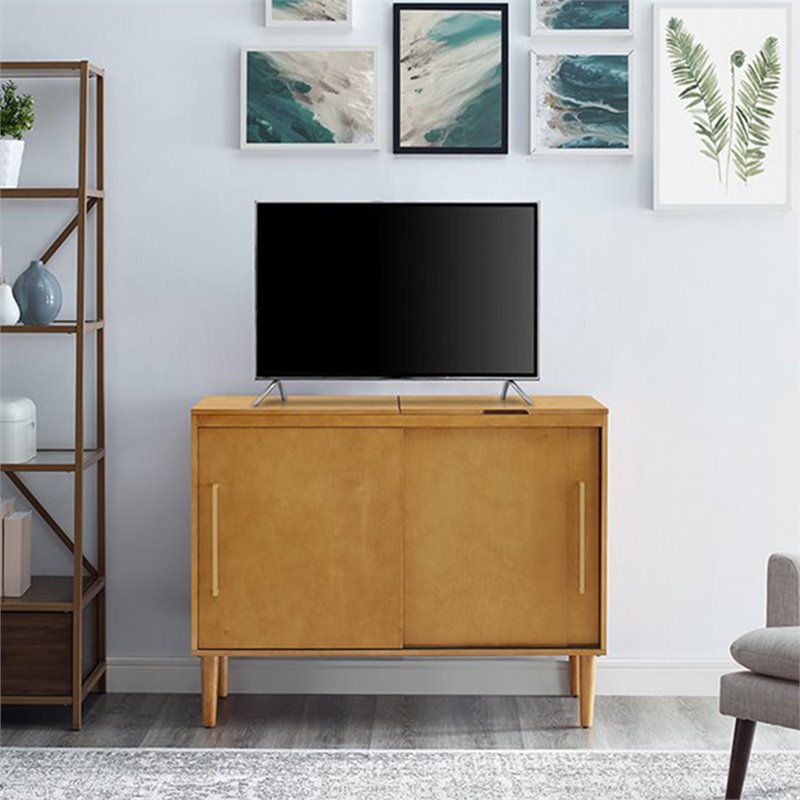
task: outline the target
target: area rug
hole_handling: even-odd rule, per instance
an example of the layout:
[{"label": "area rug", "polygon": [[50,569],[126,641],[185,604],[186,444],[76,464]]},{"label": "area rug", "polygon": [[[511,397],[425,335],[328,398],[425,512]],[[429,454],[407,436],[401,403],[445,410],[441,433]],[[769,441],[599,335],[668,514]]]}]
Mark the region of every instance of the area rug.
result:
[{"label": "area rug", "polygon": [[[714,800],[723,797],[728,755],[722,752],[568,751],[381,751],[113,749],[6,749],[0,750],[0,799],[9,800],[510,800]],[[744,797],[763,800],[798,800],[800,796],[800,752],[753,753]]]}]

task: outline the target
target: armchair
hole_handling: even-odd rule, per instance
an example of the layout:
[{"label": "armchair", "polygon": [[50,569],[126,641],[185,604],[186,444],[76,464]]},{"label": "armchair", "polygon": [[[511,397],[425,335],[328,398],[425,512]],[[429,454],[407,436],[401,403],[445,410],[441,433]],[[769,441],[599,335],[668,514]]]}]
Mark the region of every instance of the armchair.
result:
[{"label": "armchair", "polygon": [[726,794],[726,800],[737,800],[741,797],[757,721],[800,730],[800,556],[777,554],[770,557],[768,567],[767,608],[767,627],[749,632],[735,640],[731,647],[732,657],[747,670],[723,675],[720,688],[720,713],[736,718]]}]

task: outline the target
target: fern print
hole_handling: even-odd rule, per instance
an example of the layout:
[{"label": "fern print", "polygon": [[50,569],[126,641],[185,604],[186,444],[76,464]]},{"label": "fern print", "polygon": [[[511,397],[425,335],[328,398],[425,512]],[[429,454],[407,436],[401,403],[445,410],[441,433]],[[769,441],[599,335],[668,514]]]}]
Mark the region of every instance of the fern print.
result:
[{"label": "fern print", "polygon": [[[729,119],[734,120],[736,111],[736,70],[741,68],[744,64],[746,60],[746,54],[741,50],[737,50],[732,53],[730,60],[730,67],[731,89],[729,113]],[[725,184],[726,192],[729,186],[732,155],[733,149],[731,136],[729,142],[726,169]]]},{"label": "fern print", "polygon": [[731,143],[736,174],[746,186],[750,179],[764,172],[764,164],[771,134],[770,128],[780,84],[781,68],[778,39],[769,36],[755,58],[748,66],[739,88],[735,124],[735,142]]},{"label": "fern print", "polygon": [[680,92],[679,96],[693,119],[695,130],[701,141],[701,153],[716,163],[718,181],[722,182],[722,165],[723,153],[729,142],[730,124],[715,68],[706,49],[686,28],[683,20],[673,17],[668,21],[666,41],[673,79]]}]

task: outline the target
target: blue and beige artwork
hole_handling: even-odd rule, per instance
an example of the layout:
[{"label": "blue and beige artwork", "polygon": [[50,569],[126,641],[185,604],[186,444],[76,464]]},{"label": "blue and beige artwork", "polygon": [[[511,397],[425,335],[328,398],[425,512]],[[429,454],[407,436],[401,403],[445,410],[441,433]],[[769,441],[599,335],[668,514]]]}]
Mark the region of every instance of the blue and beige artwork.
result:
[{"label": "blue and beige artwork", "polygon": [[542,31],[552,30],[565,32],[572,31],[601,31],[628,30],[630,23],[630,0],[533,0],[536,23],[535,30]]},{"label": "blue and beige artwork", "polygon": [[629,102],[630,98],[629,59],[628,55],[537,55],[537,84],[536,111],[533,149],[566,150],[627,150],[630,146]]},{"label": "blue and beige artwork", "polygon": [[455,149],[500,149],[503,145],[503,85],[504,75],[502,11],[498,10],[401,10],[399,21],[399,119],[395,120],[398,148]]},{"label": "blue and beige artwork", "polygon": [[272,17],[275,21],[286,22],[347,22],[347,0],[271,0],[272,10]]},{"label": "blue and beige artwork", "polygon": [[376,147],[375,82],[375,56],[373,50],[271,50],[267,51],[247,51],[246,56],[246,98],[245,145],[347,145],[353,147]]}]

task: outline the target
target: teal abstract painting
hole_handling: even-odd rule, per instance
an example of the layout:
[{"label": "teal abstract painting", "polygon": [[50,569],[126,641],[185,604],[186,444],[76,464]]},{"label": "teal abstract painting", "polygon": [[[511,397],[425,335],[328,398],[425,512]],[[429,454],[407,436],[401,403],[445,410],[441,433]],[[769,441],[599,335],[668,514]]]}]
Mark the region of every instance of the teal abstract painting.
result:
[{"label": "teal abstract painting", "polygon": [[330,29],[351,28],[352,0],[266,0],[266,22],[267,26],[286,27],[296,26],[300,28],[326,28]]},{"label": "teal abstract painting", "polygon": [[274,50],[244,50],[242,58],[242,147],[281,148],[340,148],[373,149],[378,146],[375,91],[376,79],[376,52],[373,48],[319,49],[282,47]]},{"label": "teal abstract painting", "polygon": [[631,105],[630,55],[607,54],[585,55],[550,54],[532,54],[532,93],[531,150],[534,154],[575,152],[626,155],[631,153]]},{"label": "teal abstract painting", "polygon": [[508,59],[507,4],[424,3],[420,4],[395,4],[394,123],[394,152],[399,153],[507,153]]},{"label": "teal abstract painting", "polygon": [[631,29],[632,0],[531,0],[532,33],[536,34],[552,32],[562,34],[573,32],[595,33],[629,33]]}]

